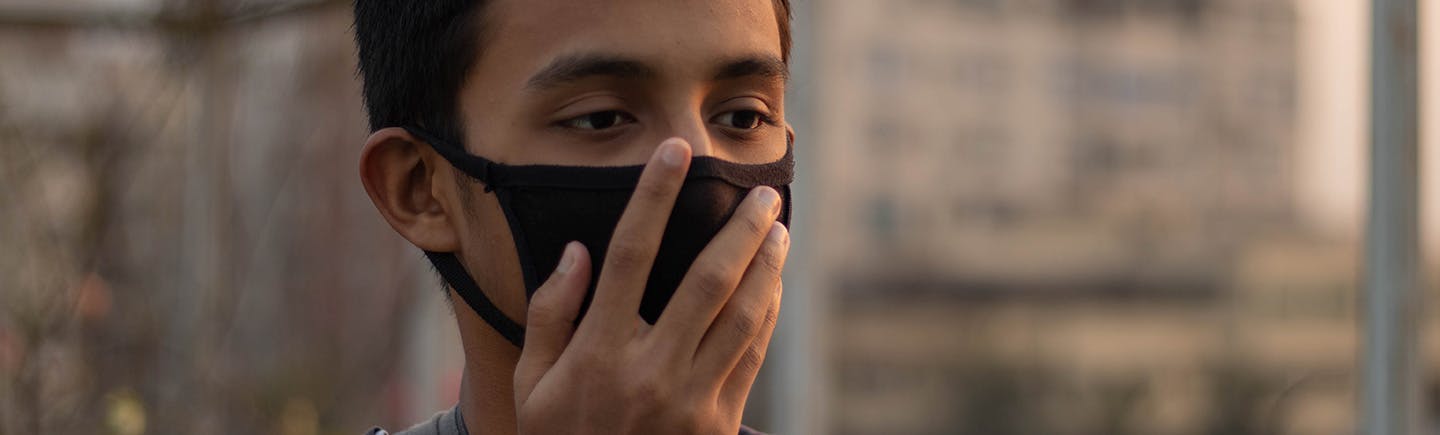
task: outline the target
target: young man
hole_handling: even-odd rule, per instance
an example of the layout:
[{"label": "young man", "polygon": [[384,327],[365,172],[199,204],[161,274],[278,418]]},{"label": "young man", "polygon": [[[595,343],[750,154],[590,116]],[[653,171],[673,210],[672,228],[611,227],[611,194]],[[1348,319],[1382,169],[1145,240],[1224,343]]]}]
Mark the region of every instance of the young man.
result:
[{"label": "young man", "polygon": [[482,434],[748,434],[740,425],[743,407],[767,348],[781,300],[780,272],[787,252],[793,134],[782,115],[789,46],[789,4],[782,0],[356,0],[355,30],[371,130],[360,164],[360,178],[379,212],[399,234],[424,251],[460,301],[454,310],[466,359],[459,404],[405,433]]}]

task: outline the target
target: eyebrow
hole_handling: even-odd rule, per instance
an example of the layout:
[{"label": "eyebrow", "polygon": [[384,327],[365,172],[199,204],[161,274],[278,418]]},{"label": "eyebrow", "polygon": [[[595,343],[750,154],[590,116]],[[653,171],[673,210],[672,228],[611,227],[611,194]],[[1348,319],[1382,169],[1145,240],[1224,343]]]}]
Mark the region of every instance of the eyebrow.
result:
[{"label": "eyebrow", "polygon": [[625,79],[646,79],[659,76],[655,69],[637,60],[612,55],[592,54],[562,56],[553,61],[530,78],[525,86],[529,89],[545,89],[592,77],[603,76]]},{"label": "eyebrow", "polygon": [[[562,56],[547,65],[527,80],[526,89],[541,90],[562,86],[577,81],[594,77],[608,77],[622,79],[651,79],[660,75],[657,69],[636,59],[613,55],[591,53]],[[768,56],[751,56],[738,58],[725,62],[717,68],[712,80],[717,81],[731,80],[748,77],[757,77],[788,82],[789,76],[788,65],[778,57]]]},{"label": "eyebrow", "polygon": [[788,65],[778,57],[766,56],[756,56],[739,58],[725,63],[718,70],[713,80],[717,81],[730,80],[748,77],[757,77],[788,82],[789,72]]}]

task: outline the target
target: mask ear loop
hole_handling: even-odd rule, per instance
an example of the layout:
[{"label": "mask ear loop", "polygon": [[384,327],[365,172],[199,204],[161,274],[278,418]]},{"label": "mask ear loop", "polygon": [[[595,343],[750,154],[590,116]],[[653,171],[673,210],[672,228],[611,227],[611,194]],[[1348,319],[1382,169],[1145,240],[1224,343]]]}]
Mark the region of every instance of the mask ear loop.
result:
[{"label": "mask ear loop", "polygon": [[[505,339],[518,348],[523,348],[525,328],[504,314],[482,291],[454,252],[441,252],[425,251],[425,255],[448,285],[454,289],[471,309]],[[415,127],[404,127],[407,131],[426,143],[459,170],[484,184],[486,193],[495,192],[512,228],[512,234],[519,241],[520,235],[514,224],[513,215],[510,211],[508,192],[496,191],[492,182],[490,169],[493,163],[486,159],[472,155]],[[528,269],[528,262],[522,261],[522,265]],[[530,274],[527,270],[526,279],[530,280]],[[527,301],[531,294],[527,290]],[[524,252],[520,252],[523,261]],[[525,245],[517,243],[517,247]]]},{"label": "mask ear loop", "polygon": [[514,187],[495,188],[497,200],[509,226],[522,272],[522,275],[526,290],[526,300],[529,301],[542,282],[542,278],[535,268],[529,247],[529,243],[514,207],[512,191]]},{"label": "mask ear loop", "polygon": [[453,166],[484,184],[484,193],[491,193],[499,183],[492,168],[497,164],[488,159],[468,153],[461,147],[456,145],[449,141],[441,139],[418,127],[403,127],[407,132],[426,143]]},{"label": "mask ear loop", "polygon": [[523,348],[525,332],[524,327],[515,322],[498,309],[484,294],[465,269],[463,265],[454,253],[445,253],[425,251],[426,256],[443,278],[481,319],[485,321],[503,337],[517,347]]}]

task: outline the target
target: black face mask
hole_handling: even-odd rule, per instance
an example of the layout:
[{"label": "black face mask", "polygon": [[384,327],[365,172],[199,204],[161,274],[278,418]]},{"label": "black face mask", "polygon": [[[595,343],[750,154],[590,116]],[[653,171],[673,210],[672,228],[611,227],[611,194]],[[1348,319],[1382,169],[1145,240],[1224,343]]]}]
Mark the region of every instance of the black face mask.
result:
[{"label": "black face mask", "polygon": [[[597,167],[542,165],[505,165],[471,154],[420,129],[407,126],[409,133],[428,143],[453,166],[485,185],[485,192],[494,193],[511,229],[529,299],[557,266],[567,242],[580,241],[590,251],[592,278],[581,314],[588,308],[613,233],[645,166]],[[778,221],[788,226],[790,217],[790,184],[793,178],[793,143],[787,143],[786,153],[779,161],[763,164],[741,164],[704,156],[694,158],[667,222],[638,313],[653,325],[697,256],[726,223],[751,189],[762,185],[774,187],[783,199]],[[425,252],[442,277],[483,320],[516,346],[523,346],[524,328],[497,309],[476,284],[454,253]]]}]

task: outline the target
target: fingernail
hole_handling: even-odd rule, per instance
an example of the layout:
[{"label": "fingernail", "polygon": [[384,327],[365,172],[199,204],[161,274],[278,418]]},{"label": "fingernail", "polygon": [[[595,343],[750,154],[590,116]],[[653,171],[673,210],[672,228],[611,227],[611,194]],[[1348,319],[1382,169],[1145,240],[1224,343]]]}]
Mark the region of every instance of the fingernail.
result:
[{"label": "fingernail", "polygon": [[671,139],[662,143],[662,159],[667,165],[679,167],[687,160],[687,154],[686,149],[688,146],[683,140],[677,139]]},{"label": "fingernail", "polygon": [[569,272],[574,268],[576,253],[575,254],[577,242],[571,241],[565,247],[560,262],[557,268],[556,273],[565,274]]},{"label": "fingernail", "polygon": [[776,221],[772,226],[767,237],[772,241],[779,243],[784,243],[788,238],[788,231],[784,224]]},{"label": "fingernail", "polygon": [[779,206],[779,194],[772,188],[763,186],[756,188],[760,190],[759,194],[761,200],[767,207],[773,211]]}]

